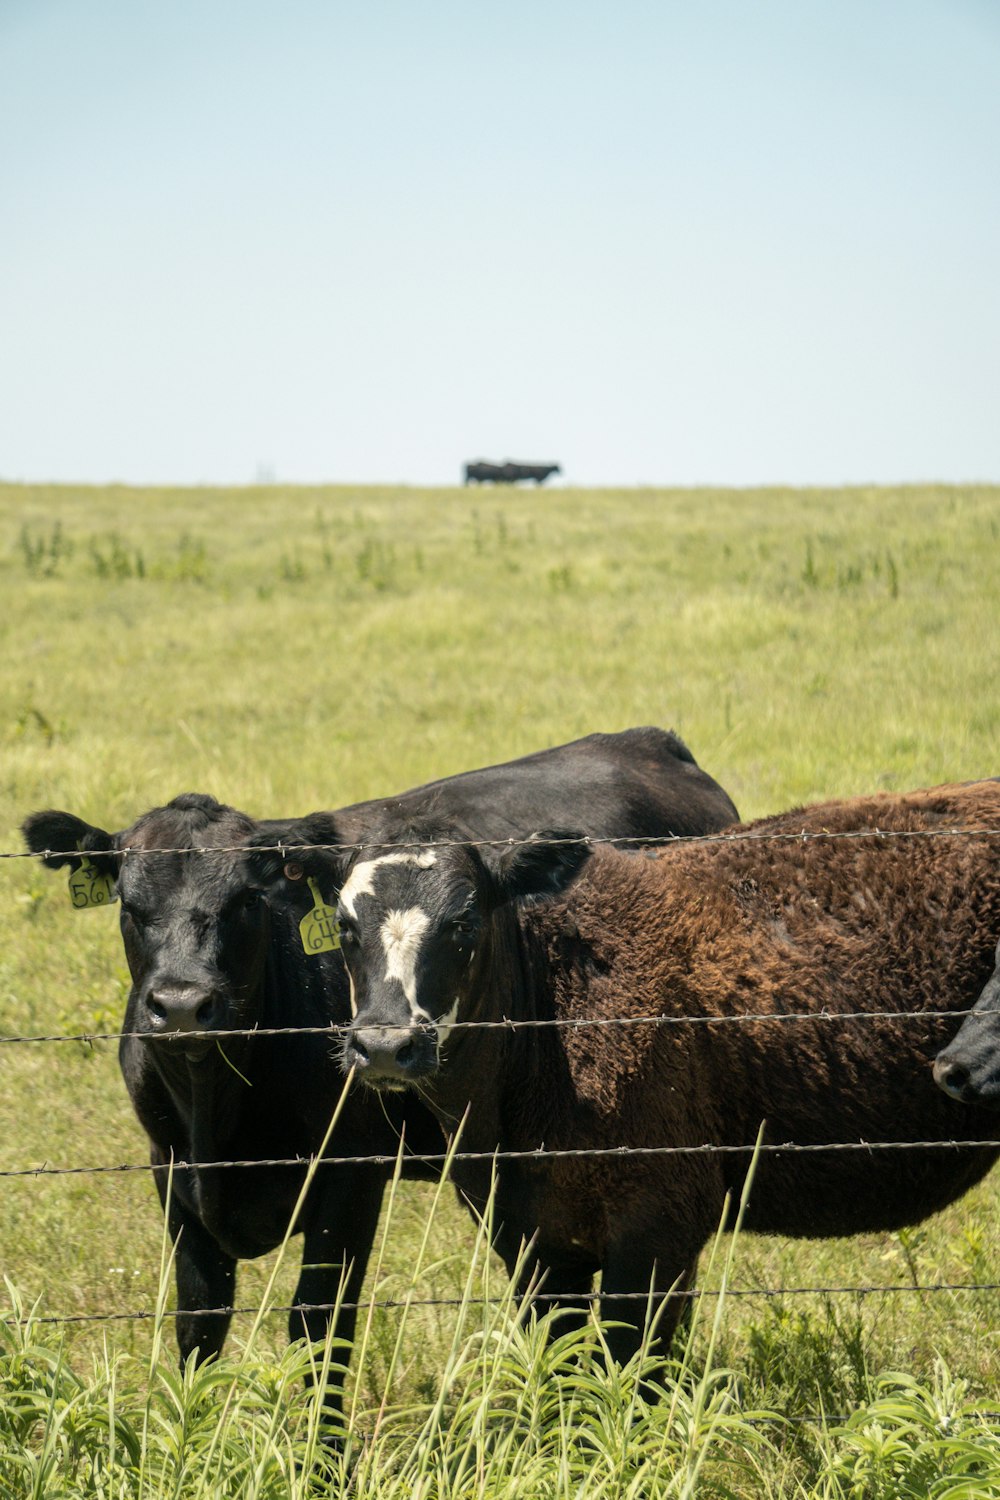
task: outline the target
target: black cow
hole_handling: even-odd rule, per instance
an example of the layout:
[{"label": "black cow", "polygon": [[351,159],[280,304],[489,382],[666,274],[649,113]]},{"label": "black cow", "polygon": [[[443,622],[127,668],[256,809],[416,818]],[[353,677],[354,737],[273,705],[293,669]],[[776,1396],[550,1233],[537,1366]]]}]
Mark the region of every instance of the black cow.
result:
[{"label": "black cow", "polygon": [[[191,793],[142,815],[129,829],[111,834],[66,812],[36,812],[23,825],[28,846],[36,851],[82,849],[93,867],[114,879],[121,904],[121,930],[132,981],[118,1057],[135,1112],[149,1138],[156,1187],[166,1207],[170,1158],[176,1161],[168,1213],[170,1235],[176,1240],[177,1338],[182,1361],[203,1360],[220,1351],[229,1326],[237,1262],[274,1249],[284,1237],[307,1170],[303,1165],[205,1168],[187,1163],[303,1159],[319,1149],[342,1089],[331,1066],[331,1033],[212,1039],[212,1031],[245,1028],[328,1027],[343,1019],[343,968],[336,953],[304,954],[294,902],[267,898],[241,853],[231,853],[268,827],[208,796]],[[303,1234],[302,1268],[289,1325],[290,1337],[322,1338],[344,1276],[343,1300],[358,1302],[387,1174],[381,1165],[322,1163],[295,1228]],[[407,1144],[423,1152],[440,1150],[441,1134],[420,1106],[380,1114],[355,1093],[346,1099],[328,1155],[395,1154],[404,1129]],[[352,1337],[356,1309],[345,1305],[334,1331],[346,1341]],[[44,858],[49,867],[79,867],[79,857],[56,852]],[[204,853],[155,853],[185,848]]]},{"label": "black cow", "polygon": [[[251,840],[271,844],[292,830],[310,842],[351,842],[423,810],[453,816],[465,837],[506,838],[522,834],[546,814],[569,816],[596,836],[657,837],[718,829],[736,815],[731,802],[675,735],[649,728],[597,736],[376,801],[303,820],[261,823],[206,796],[190,793],[144,815],[127,830],[112,834],[65,812],[36,812],[24,824],[26,843],[52,867],[81,865],[80,849],[94,868],[113,877],[122,904],[121,927],[133,984],[118,1055],[128,1090],[150,1142],[156,1185],[165,1199],[170,1156],[177,1160],[168,1223],[177,1244],[178,1341],[182,1358],[204,1359],[220,1351],[229,1325],[237,1260],[262,1254],[281,1242],[303,1183],[306,1167],[200,1168],[189,1163],[300,1158],[318,1151],[343,1084],[328,1034],[212,1039],[214,1030],[342,1025],[350,1019],[348,981],[339,953],[303,954],[298,927],[313,901],[301,879],[266,893],[259,866],[319,875],[329,895],[350,855],[302,853],[295,857],[240,853]],[[295,1228],[304,1234],[303,1263],[289,1335],[321,1338],[343,1277],[345,1303],[333,1331],[349,1342],[389,1167],[341,1162],[343,1156],[396,1153],[401,1132],[413,1152],[440,1151],[441,1131],[417,1100],[382,1102],[359,1090],[349,1096]],[[327,1400],[333,1411],[340,1393],[334,1385]],[[404,1161],[404,1172],[428,1175]]]},{"label": "black cow", "polygon": [[516,462],[507,460],[500,464],[480,460],[466,463],[464,471],[464,484],[489,482],[510,484],[530,479],[540,486],[551,475],[561,473],[561,467],[557,464],[535,464]]},{"label": "black cow", "polygon": [[[494,1211],[495,1245],[513,1271],[527,1241],[534,1260],[521,1261],[522,1293],[545,1272],[545,1289],[580,1317],[598,1269],[613,1352],[626,1359],[638,1348],[637,1304],[690,1278],[700,1249],[719,1223],[729,1194],[738,1200],[751,1144],[763,1120],[771,1143],[821,1147],[852,1142],[863,1150],[773,1151],[760,1159],[744,1223],[761,1232],[820,1237],[899,1228],[941,1208],[981,1178],[1000,1152],[990,1116],[945,1100],[932,1084],[929,1063],[949,1031],[941,1011],[961,1012],[983,988],[1000,928],[1000,884],[995,835],[1000,829],[1000,785],[985,783],[817,805],[729,832],[751,835],[665,848],[652,860],[595,850],[584,875],[560,900],[535,899],[563,891],[588,859],[587,846],[557,835],[501,851],[444,843],[445,828],[414,829],[437,846],[359,856],[339,894],[338,919],[356,1007],[343,1062],[383,1090],[414,1086],[449,1131],[464,1120],[460,1150],[483,1154],[486,1161],[455,1161],[454,1178],[469,1202],[482,1210],[489,1194],[492,1152],[525,1154],[499,1163]],[[894,1143],[955,1140],[987,1143],[931,1152],[891,1149]],[[666,1335],[678,1315],[677,1298],[666,1301],[660,1327]],[[956,828],[985,830],[982,837],[940,837]]]},{"label": "black cow", "polygon": [[963,1021],[952,1041],[935,1058],[933,1070],[934,1079],[943,1091],[960,1102],[995,1107],[1000,1106],[1000,944],[998,944],[994,971],[969,1014]]}]

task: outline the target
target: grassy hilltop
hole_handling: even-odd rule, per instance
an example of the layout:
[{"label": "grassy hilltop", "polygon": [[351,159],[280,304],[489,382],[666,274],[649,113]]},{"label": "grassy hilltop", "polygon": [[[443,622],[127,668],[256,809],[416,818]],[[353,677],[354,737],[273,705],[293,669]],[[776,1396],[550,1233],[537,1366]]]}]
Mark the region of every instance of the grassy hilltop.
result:
[{"label": "grassy hilltop", "polygon": [[[57,805],[113,829],[184,790],[205,790],[263,817],[335,806],[579,736],[649,722],[675,728],[748,817],[824,797],[1000,774],[1000,643],[996,623],[1000,487],[714,491],[433,490],[344,487],[172,491],[0,485],[0,589],[2,596],[0,850],[19,850],[18,824],[29,810]],[[842,1414],[875,1398],[879,1372],[907,1370],[923,1387],[946,1380],[936,1359],[967,1384],[969,1403],[1000,1407],[1000,1298],[989,1293],[744,1297],[727,1302],[713,1359],[738,1372],[743,1403],[792,1415]],[[150,1182],[141,1174],[5,1179],[0,1197],[1,1270],[41,1314],[122,1313],[153,1305],[160,1273],[161,1223]],[[8,1034],[115,1030],[128,986],[113,912],[72,912],[63,879],[26,860],[0,861],[0,1032]],[[0,1046],[0,1168],[142,1162],[145,1148],[119,1077],[112,1043]],[[995,1175],[959,1205],[909,1232],[827,1245],[744,1239],[737,1248],[734,1288],[1000,1282],[1000,1218]],[[411,1311],[402,1357],[393,1353],[400,1315],[376,1313],[358,1385],[359,1410],[370,1423],[391,1368],[390,1409],[435,1399],[460,1315],[444,1307]],[[723,1460],[704,1493],[882,1495],[833,1473],[838,1440],[807,1422],[760,1440],[745,1472]],[[435,1212],[415,1295],[457,1297],[465,1289],[474,1231],[446,1194]],[[408,1287],[432,1192],[410,1185],[398,1193],[379,1286],[384,1296]],[[74,1326],[64,1334],[71,1367],[130,1354],[149,1360],[149,1323]],[[237,1299],[250,1307],[267,1282],[271,1260],[243,1267]],[[552,1458],[541,1494],[573,1494],[573,1463]],[[272,1362],[284,1345],[283,1318],[272,1315],[255,1345]],[[439,1473],[422,1495],[476,1493]],[[705,1357],[711,1312],[696,1330],[695,1365]],[[472,1287],[501,1280],[482,1254]],[[607,1495],[628,1493],[621,1471],[608,1469]],[[275,1296],[285,1303],[295,1277],[282,1269]],[[897,1472],[884,1494],[909,1494]],[[930,1494],[933,1464],[912,1492]],[[372,1470],[367,1494],[390,1482]],[[204,1493],[271,1494],[263,1487]]]}]

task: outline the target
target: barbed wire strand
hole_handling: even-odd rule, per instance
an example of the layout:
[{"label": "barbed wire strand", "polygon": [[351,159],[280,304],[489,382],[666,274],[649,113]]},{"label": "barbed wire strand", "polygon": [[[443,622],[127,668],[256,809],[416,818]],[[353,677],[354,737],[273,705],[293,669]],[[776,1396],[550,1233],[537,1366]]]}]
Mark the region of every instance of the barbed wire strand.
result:
[{"label": "barbed wire strand", "polygon": [[[161,855],[216,855],[276,853],[286,857],[313,852],[352,854],[387,850],[469,848],[514,848],[538,843],[537,835],[486,839],[464,838],[369,840],[329,843],[308,843],[281,841],[270,844],[229,844],[225,845],[152,847],[125,845],[119,847],[0,851],[0,860],[78,859],[104,855],[127,858]],[[843,830],[808,830],[771,831],[751,829],[703,834],[648,836],[610,836],[571,834],[543,839],[545,843],[645,849],[660,849],[686,845],[731,844],[745,842],[798,842],[854,840],[860,839],[901,840],[951,838],[1000,837],[1000,828],[955,826],[930,829],[895,830],[872,827]]]},{"label": "barbed wire strand", "polygon": [[[818,1295],[846,1295],[863,1296],[897,1294],[1000,1292],[1000,1283],[933,1283],[924,1285],[865,1285],[765,1288],[679,1289],[669,1295],[694,1301],[709,1297],[743,1298]],[[180,1316],[195,1317],[257,1315],[262,1308],[221,1306],[194,1310],[156,1309],[117,1313],[40,1315],[0,1314],[0,1326],[12,1327],[26,1324],[52,1326],[177,1320]],[[405,1297],[333,1303],[304,1303],[266,1308],[268,1314],[288,1316],[297,1313],[376,1309],[389,1311],[425,1307],[483,1307],[503,1305],[509,1298],[415,1298]],[[871,1409],[860,1404],[851,1413],[765,1413],[744,1416],[749,1425],[769,1425],[773,1424],[830,1426],[843,1425]],[[649,1292],[607,1294],[616,1301],[649,1301]],[[530,1295],[530,1303],[562,1301],[560,1294],[539,1292]],[[1000,1412],[987,1409],[975,1413],[981,1423],[1000,1421]],[[356,1431],[351,1435],[361,1443],[372,1441],[372,1435]],[[599,1304],[605,1297],[597,1291],[588,1299]],[[412,1429],[413,1440],[420,1436],[420,1429]]]},{"label": "barbed wire strand", "polygon": [[[1000,1149],[1000,1134],[994,1138],[921,1140],[917,1141],[777,1142],[757,1144],[726,1144],[706,1143],[686,1145],[503,1149],[430,1153],[405,1153],[401,1159],[407,1165],[443,1166],[447,1162],[539,1161],[565,1159],[612,1159],[720,1155],[751,1155],[756,1149],[765,1154],[809,1154],[835,1152],[863,1152],[869,1154],[879,1151]],[[169,1163],[130,1163],[60,1167],[44,1163],[38,1166],[0,1169],[0,1179],[54,1177],[92,1175],[118,1175],[169,1170]],[[201,1162],[173,1161],[173,1171],[308,1167],[314,1159],[310,1157],[226,1159]],[[330,1167],[364,1165],[395,1166],[398,1152],[322,1157],[321,1165]]]},{"label": "barbed wire strand", "polygon": [[[321,1312],[447,1307],[501,1307],[511,1298],[501,1297],[395,1297],[275,1306],[221,1306],[193,1309],[140,1309],[124,1312],[65,1314],[0,1314],[0,1323],[10,1327],[25,1321],[47,1325],[64,1325],[177,1319],[183,1317],[255,1316],[262,1311],[275,1316]],[[832,1296],[917,1295],[941,1293],[1000,1293],[1000,1283],[937,1283],[921,1284],[865,1284],[798,1286],[767,1288],[686,1288],[653,1297],[656,1302],[666,1297],[694,1301],[706,1298],[773,1299],[785,1296]],[[649,1291],[606,1293],[595,1291],[580,1298],[601,1305],[604,1301],[648,1303]],[[525,1305],[566,1302],[563,1294],[540,1291],[524,1297]]]},{"label": "barbed wire strand", "polygon": [[[784,1296],[847,1295],[861,1297],[897,1294],[960,1293],[994,1293],[1000,1291],[1000,1283],[932,1283],[928,1284],[817,1286],[772,1288],[680,1289],[669,1295],[693,1301],[705,1298],[779,1298]],[[220,1307],[194,1310],[154,1309],[119,1313],[39,1315],[0,1315],[0,1325],[10,1327],[26,1324],[52,1326],[175,1320],[182,1316],[194,1317],[256,1315],[260,1307]],[[296,1313],[373,1309],[390,1311],[422,1307],[485,1307],[502,1305],[509,1298],[405,1298],[364,1299],[358,1302],[306,1303],[265,1309],[268,1313],[287,1316]],[[748,1425],[843,1426],[860,1416],[876,1420],[868,1405],[859,1404],[850,1413],[809,1412],[740,1414]],[[1000,1422],[1000,1410],[982,1409],[975,1413],[978,1423]],[[648,1303],[650,1292],[608,1294],[617,1301],[632,1300]],[[540,1291],[530,1297],[532,1304],[561,1301],[559,1294]],[[360,1443],[372,1442],[374,1436],[357,1430],[351,1436]],[[599,1304],[604,1298],[598,1291],[589,1299]],[[410,1435],[415,1441],[422,1433],[415,1427]]]},{"label": "barbed wire strand", "polygon": [[[449,1024],[449,1032],[488,1030],[510,1031],[555,1029],[573,1030],[651,1026],[662,1027],[752,1025],[768,1023],[817,1022],[864,1022],[890,1020],[961,1020],[974,1012],[975,1007],[950,1010],[882,1010],[843,1012],[825,1010],[806,1012],[741,1012],[717,1015],[706,1014],[611,1017],[566,1017],[456,1021]],[[193,1041],[217,1042],[237,1038],[267,1038],[280,1036],[325,1035],[336,1043],[351,1024],[346,1021],[304,1026],[224,1028],[167,1033],[134,1031],[25,1034],[0,1034],[0,1045],[59,1043],[79,1043],[85,1045],[127,1039],[180,1048]],[[381,1030],[411,1032],[410,1024],[386,1024]],[[981,1014],[1000,1014],[1000,1011],[977,1011]]]}]

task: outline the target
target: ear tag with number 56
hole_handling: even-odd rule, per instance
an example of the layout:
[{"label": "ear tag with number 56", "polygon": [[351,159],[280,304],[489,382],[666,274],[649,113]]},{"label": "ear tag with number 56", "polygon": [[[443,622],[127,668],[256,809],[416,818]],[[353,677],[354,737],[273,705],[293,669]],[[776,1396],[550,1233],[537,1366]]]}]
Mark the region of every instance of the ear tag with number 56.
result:
[{"label": "ear tag with number 56", "polygon": [[69,878],[69,889],[72,905],[76,909],[109,905],[116,901],[115,882],[112,876],[103,872],[85,855],[81,855],[79,868],[71,871]]},{"label": "ear tag with number 56", "polygon": [[304,916],[299,925],[299,929],[303,948],[307,954],[335,951],[340,948],[340,941],[335,908],[324,904],[316,881],[311,877],[307,877],[307,882],[314,901],[314,907]]}]

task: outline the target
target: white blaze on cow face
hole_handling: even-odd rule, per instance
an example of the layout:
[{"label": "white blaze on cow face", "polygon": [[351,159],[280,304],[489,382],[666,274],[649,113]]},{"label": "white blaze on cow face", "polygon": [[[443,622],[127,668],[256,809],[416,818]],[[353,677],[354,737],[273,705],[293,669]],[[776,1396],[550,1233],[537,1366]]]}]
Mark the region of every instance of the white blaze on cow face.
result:
[{"label": "white blaze on cow face", "polygon": [[431,850],[418,853],[406,852],[396,852],[359,863],[351,873],[340,893],[339,900],[351,917],[357,917],[356,902],[361,895],[374,895],[374,884],[378,869],[384,865],[410,863],[421,869],[431,868],[436,862],[436,856]]},{"label": "white blaze on cow face", "polygon": [[416,1005],[416,967],[422,939],[429,924],[429,917],[421,909],[415,907],[405,910],[390,911],[384,919],[380,931],[386,962],[385,979],[398,981],[402,988],[414,1019],[425,1021],[430,1019],[427,1012]]}]

